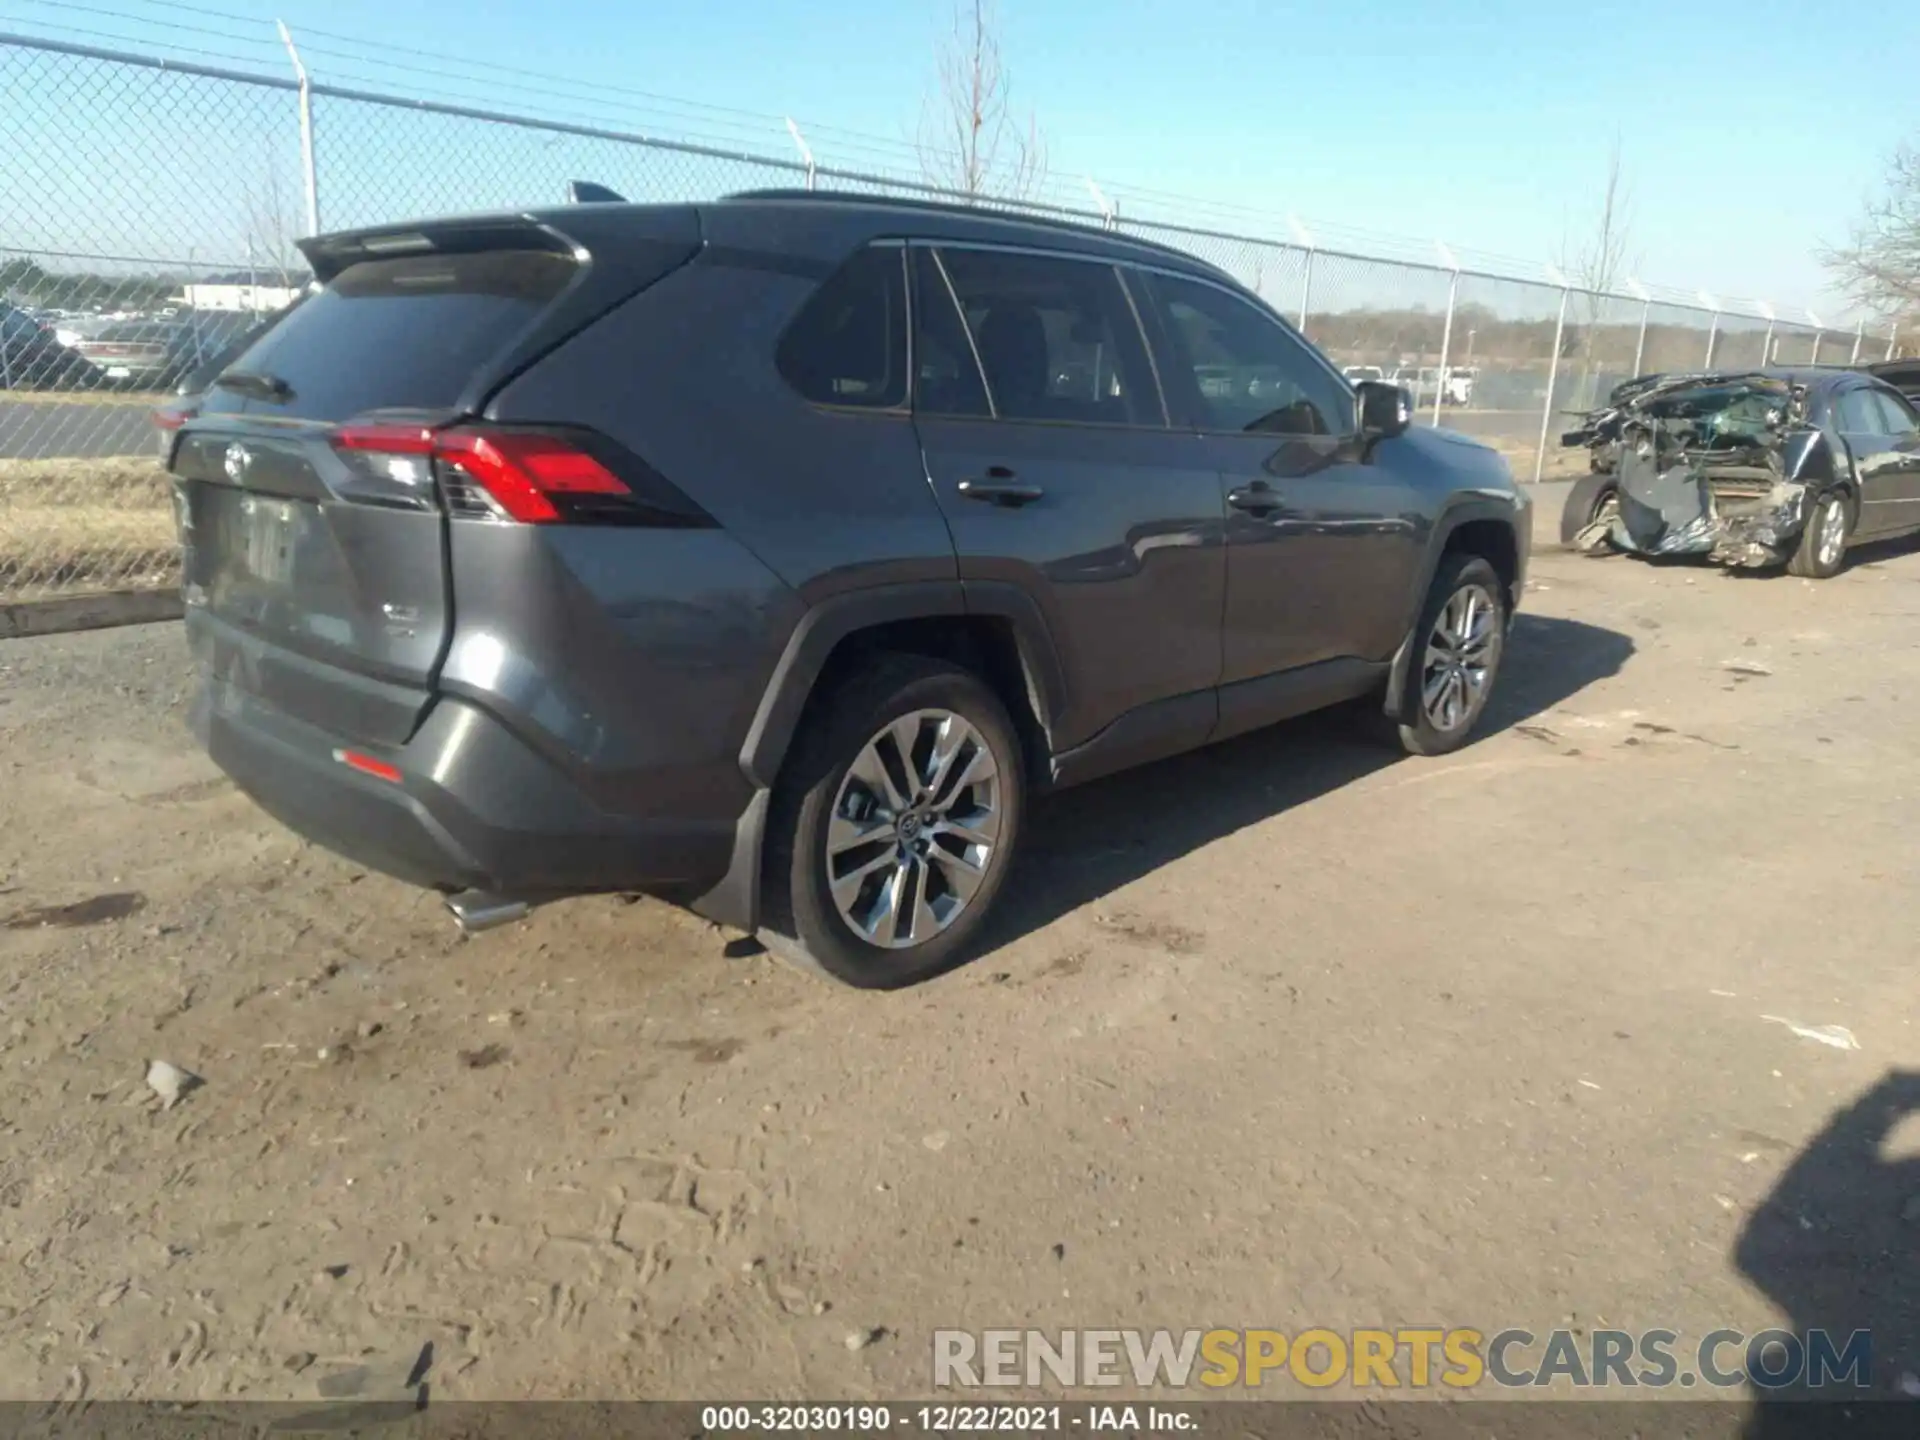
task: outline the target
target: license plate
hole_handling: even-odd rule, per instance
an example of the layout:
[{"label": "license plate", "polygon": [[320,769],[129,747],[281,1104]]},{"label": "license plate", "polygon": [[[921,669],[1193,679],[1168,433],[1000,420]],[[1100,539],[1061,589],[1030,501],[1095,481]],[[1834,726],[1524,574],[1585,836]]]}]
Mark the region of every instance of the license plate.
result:
[{"label": "license plate", "polygon": [[106,369],[105,373],[108,378],[130,378],[131,372],[127,366],[111,366]]}]

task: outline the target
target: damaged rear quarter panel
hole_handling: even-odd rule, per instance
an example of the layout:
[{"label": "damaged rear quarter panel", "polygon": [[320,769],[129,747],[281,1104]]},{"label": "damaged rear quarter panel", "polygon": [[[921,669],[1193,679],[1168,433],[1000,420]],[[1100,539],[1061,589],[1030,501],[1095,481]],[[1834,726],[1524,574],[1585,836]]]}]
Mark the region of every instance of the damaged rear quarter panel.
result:
[{"label": "damaged rear quarter panel", "polygon": [[1643,555],[1704,555],[1725,566],[1752,567],[1782,563],[1791,553],[1819,497],[1851,475],[1845,449],[1823,424],[1825,404],[1810,386],[1769,374],[1711,376],[1657,386],[1630,400],[1622,413],[1618,518],[1589,527],[1574,542],[1583,549],[1605,546]]}]

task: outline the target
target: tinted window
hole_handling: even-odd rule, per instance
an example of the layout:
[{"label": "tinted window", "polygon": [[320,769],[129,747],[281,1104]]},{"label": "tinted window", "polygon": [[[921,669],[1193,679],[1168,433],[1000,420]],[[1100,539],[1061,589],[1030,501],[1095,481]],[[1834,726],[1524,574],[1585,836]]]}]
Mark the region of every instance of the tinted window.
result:
[{"label": "tinted window", "polygon": [[1881,417],[1881,433],[1896,437],[1903,437],[1912,434],[1920,427],[1910,406],[1900,397],[1886,391],[1877,390],[1869,392]]},{"label": "tinted window", "polygon": [[1155,274],[1150,281],[1166,323],[1175,363],[1197,390],[1198,421],[1207,429],[1300,435],[1346,435],[1355,428],[1351,394],[1288,329],[1247,302],[1211,286]]},{"label": "tinted window", "polygon": [[1164,420],[1135,316],[1113,268],[1099,263],[1002,252],[950,249],[940,253],[985,373],[991,405],[999,418],[1124,425],[1161,425]]},{"label": "tinted window", "polygon": [[17,310],[0,310],[0,337],[12,340],[27,340],[40,333],[40,327],[28,316]]},{"label": "tinted window", "polygon": [[991,413],[975,353],[939,263],[930,249],[916,248],[914,254],[916,297],[915,368],[915,409],[928,413],[964,417],[985,417]]},{"label": "tinted window", "polygon": [[288,384],[293,397],[284,404],[249,400],[229,389],[210,392],[208,410],[255,409],[294,417],[339,420],[377,408],[443,409],[453,404],[474,374],[497,355],[562,291],[576,271],[572,259],[543,252],[500,250],[465,254],[441,254],[368,261],[351,266],[250,345],[235,361],[235,368],[274,375]]},{"label": "tinted window", "polygon": [[1856,388],[1844,392],[1838,397],[1836,408],[1836,424],[1841,431],[1854,434],[1877,434],[1882,432],[1882,417],[1874,402],[1872,390]]},{"label": "tinted window", "polygon": [[806,399],[821,404],[875,408],[902,406],[906,401],[907,371],[905,356],[907,326],[903,250],[899,246],[864,249],[823,284],[802,310],[781,341],[776,358],[781,375]]}]

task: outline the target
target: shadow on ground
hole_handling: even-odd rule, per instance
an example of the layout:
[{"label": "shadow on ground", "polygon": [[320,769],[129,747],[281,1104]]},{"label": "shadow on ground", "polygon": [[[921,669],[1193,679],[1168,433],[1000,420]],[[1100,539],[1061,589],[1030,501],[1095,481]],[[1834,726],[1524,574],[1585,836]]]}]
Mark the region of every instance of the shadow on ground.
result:
[{"label": "shadow on ground", "polygon": [[[1820,1434],[1920,1434],[1920,1404],[1885,1404],[1920,1382],[1920,1245],[1920,1154],[1889,1155],[1887,1147],[1902,1123],[1920,1115],[1920,1072],[1893,1071],[1833,1117],[1791,1164],[1743,1230],[1733,1255],[1737,1271],[1788,1316],[1785,1326],[1811,1354],[1822,1347],[1809,1333],[1822,1331],[1843,1360],[1851,1336],[1864,1330],[1869,1337],[1869,1389],[1862,1391],[1845,1375],[1818,1390],[1796,1385],[1754,1406],[1744,1440],[1776,1440]],[[1846,1417],[1830,1404],[1809,1406],[1807,1400],[1870,1395]],[[1774,1352],[1783,1370],[1787,1351]]]},{"label": "shadow on ground", "polygon": [[[1393,763],[1431,763],[1406,759],[1359,733],[1354,713],[1343,709],[1322,712],[1050,797],[1034,807],[1022,845],[1022,863],[985,937],[989,947],[1007,943],[1211,842],[1322,796]],[[1629,636],[1583,622],[1524,614],[1517,618],[1493,701],[1481,723],[1478,742],[1553,707],[1623,667],[1635,648]]]}]

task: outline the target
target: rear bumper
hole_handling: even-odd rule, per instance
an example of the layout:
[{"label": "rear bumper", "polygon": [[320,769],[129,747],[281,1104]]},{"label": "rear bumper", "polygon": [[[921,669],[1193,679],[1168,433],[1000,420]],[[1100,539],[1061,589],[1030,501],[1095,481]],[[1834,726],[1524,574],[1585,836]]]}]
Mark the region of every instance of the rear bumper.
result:
[{"label": "rear bumper", "polygon": [[351,747],[400,770],[398,783],[358,772],[334,758],[343,743],[221,679],[202,675],[190,722],[214,762],[266,811],[296,833],[362,865],[422,886],[537,896],[714,883],[728,870],[734,835],[733,820],[639,820],[607,813],[592,803],[566,776],[480,708],[446,696],[437,700],[412,738],[400,748]]}]

